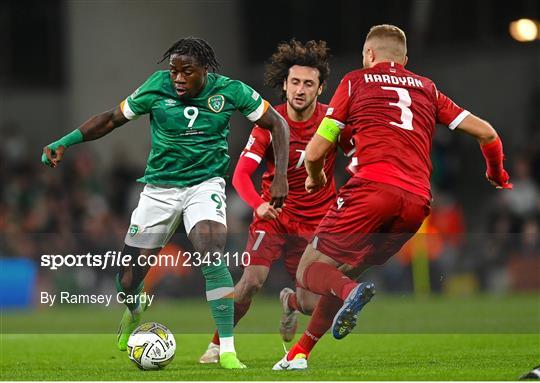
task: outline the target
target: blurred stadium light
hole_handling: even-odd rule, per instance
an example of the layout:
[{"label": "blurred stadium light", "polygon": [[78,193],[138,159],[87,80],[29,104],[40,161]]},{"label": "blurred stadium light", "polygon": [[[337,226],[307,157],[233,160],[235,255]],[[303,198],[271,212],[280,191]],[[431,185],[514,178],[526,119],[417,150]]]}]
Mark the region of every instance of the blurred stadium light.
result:
[{"label": "blurred stadium light", "polygon": [[539,27],[540,23],[536,21],[529,19],[520,19],[510,23],[509,31],[511,36],[517,41],[522,42],[528,42],[533,41],[540,38],[539,33]]}]

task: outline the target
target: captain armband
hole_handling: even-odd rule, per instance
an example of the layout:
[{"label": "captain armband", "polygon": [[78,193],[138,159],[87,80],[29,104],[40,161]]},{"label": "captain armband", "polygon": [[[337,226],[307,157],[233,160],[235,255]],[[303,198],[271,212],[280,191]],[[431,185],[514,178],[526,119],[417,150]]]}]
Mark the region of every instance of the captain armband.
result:
[{"label": "captain armband", "polygon": [[316,133],[329,141],[333,143],[337,142],[339,136],[342,128],[346,125],[336,120],[326,117],[324,117],[319,126]]}]

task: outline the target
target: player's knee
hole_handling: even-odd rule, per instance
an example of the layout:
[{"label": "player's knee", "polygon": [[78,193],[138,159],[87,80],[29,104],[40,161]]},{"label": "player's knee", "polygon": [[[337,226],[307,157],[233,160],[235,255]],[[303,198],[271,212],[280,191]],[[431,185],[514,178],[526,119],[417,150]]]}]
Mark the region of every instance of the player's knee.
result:
[{"label": "player's knee", "polygon": [[314,253],[312,248],[310,244],[304,252],[297,268],[296,273],[296,279],[298,283],[302,286],[304,285],[304,274],[306,267],[310,265],[315,259],[316,254]]},{"label": "player's knee", "polygon": [[304,285],[303,280],[303,274],[304,268],[299,266],[296,272],[296,279],[301,286],[303,286]]},{"label": "player's knee", "polygon": [[226,227],[223,225],[213,221],[202,221],[197,223],[189,235],[189,238],[193,245],[196,252],[197,252],[204,256],[204,255],[208,254],[212,255],[216,253],[222,254],[224,251],[226,240]]},{"label": "player's knee", "polygon": [[250,297],[252,297],[258,293],[261,289],[263,287],[264,283],[265,280],[256,275],[248,275],[244,280],[244,290],[246,295]]}]

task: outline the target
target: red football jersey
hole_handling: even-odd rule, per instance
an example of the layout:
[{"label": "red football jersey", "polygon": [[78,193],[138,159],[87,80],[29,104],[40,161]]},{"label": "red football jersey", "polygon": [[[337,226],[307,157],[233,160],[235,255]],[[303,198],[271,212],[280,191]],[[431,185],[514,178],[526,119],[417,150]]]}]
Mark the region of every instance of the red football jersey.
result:
[{"label": "red football jersey", "polygon": [[430,187],[430,177],[432,168],[430,154],[435,123],[443,123],[453,130],[469,113],[454,103],[446,96],[439,91],[431,80],[406,70],[402,65],[391,62],[378,63],[372,68],[353,71],[343,77],[330,103],[327,116],[352,127],[356,148],[357,166],[355,176],[396,186],[416,194],[431,198]]},{"label": "red football jersey", "polygon": [[[289,187],[289,193],[285,201],[285,209],[299,220],[306,219],[321,219],[334,199],[335,195],[335,186],[333,174],[334,170],[336,150],[331,151],[327,156],[325,161],[324,170],[327,176],[327,184],[322,190],[311,194],[305,191],[305,182],[307,175],[304,164],[305,148],[316,131],[327,110],[328,106],[318,102],[313,116],[305,122],[296,122],[291,120],[286,113],[286,104],[281,104],[275,107],[276,111],[285,118],[290,128],[289,164],[287,172]],[[259,163],[265,158],[267,169],[262,177],[262,196],[265,201],[271,201],[270,186],[274,176],[275,167],[273,151],[271,143],[271,132],[256,125],[252,131],[247,144],[241,155],[253,159]],[[354,149],[351,136],[352,130],[343,130],[339,143],[345,154],[349,154]],[[349,136],[345,137],[348,132]]]}]

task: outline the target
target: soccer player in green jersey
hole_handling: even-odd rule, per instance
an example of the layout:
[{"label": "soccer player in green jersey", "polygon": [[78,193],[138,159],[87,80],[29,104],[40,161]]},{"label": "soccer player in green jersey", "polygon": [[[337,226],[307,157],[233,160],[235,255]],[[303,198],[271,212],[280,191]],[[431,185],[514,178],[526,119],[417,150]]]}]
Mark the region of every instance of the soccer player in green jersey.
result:
[{"label": "soccer player in green jersey", "polygon": [[[152,146],[144,176],[139,181],[146,183],[125,238],[124,254],[147,256],[158,252],[168,241],[182,220],[195,251],[203,255],[210,254],[212,262],[201,267],[206,281],[206,296],[219,333],[221,347],[220,363],[225,369],[245,368],[236,356],[233,337],[233,281],[226,265],[215,255],[223,253],[226,241],[225,184],[223,177],[227,174],[230,161],[227,140],[231,115],[236,109],[251,121],[271,131],[276,164],[275,176],[271,187],[272,205],[279,211],[288,192],[287,173],[289,146],[289,128],[285,120],[254,90],[242,82],[214,73],[219,66],[211,46],[203,39],[188,37],[179,40],[164,53],[162,61],[169,59],[169,70],[156,71],[132,94],[117,107],[92,117],[75,130],[43,148],[42,162],[54,168],[60,163],[67,148],[75,144],[100,138],[127,122],[144,114],[150,114]],[[141,314],[147,307],[143,291],[143,280],[150,267],[140,265],[122,267],[116,278],[117,289],[132,298],[122,318],[118,335],[118,348],[126,351],[129,336],[139,323]]]}]

